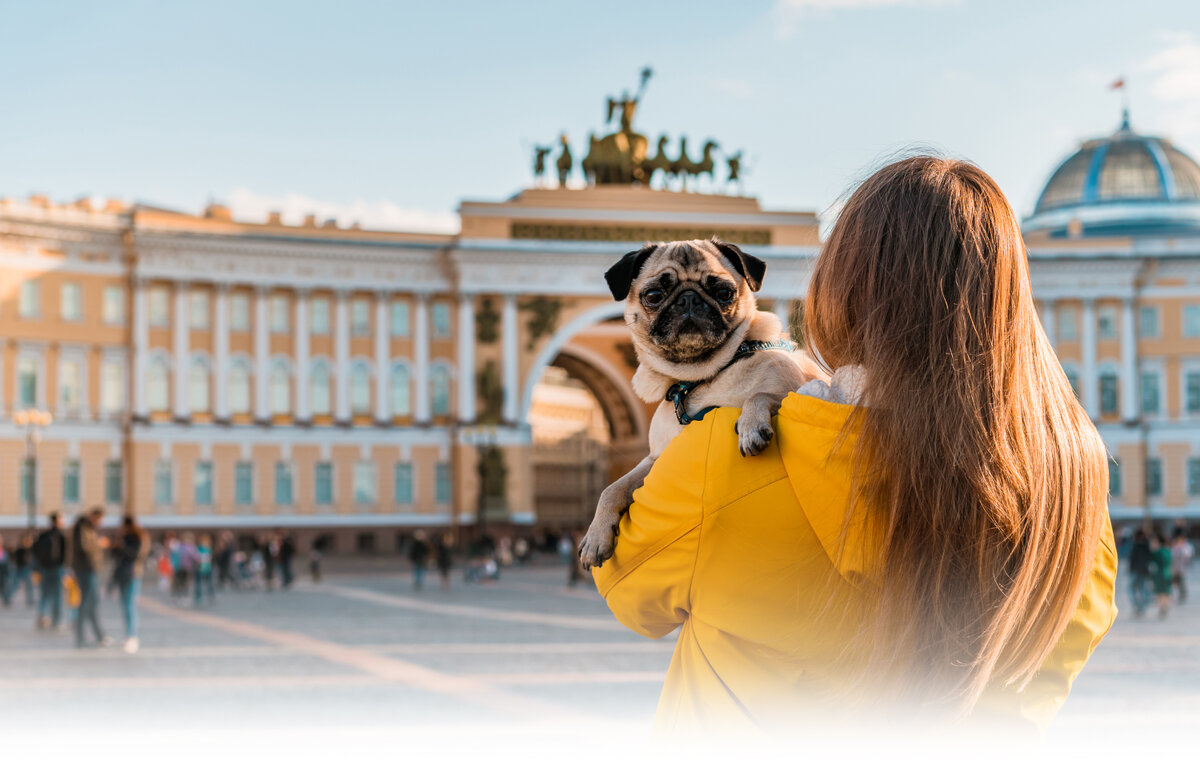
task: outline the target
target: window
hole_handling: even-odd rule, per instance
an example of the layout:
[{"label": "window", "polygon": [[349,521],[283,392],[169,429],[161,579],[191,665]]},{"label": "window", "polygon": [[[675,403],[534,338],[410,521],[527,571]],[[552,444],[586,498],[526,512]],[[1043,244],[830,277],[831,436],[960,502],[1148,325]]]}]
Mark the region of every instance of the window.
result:
[{"label": "window", "polygon": [[1118,378],[1115,372],[1107,370],[1102,372],[1099,379],[1100,385],[1100,399],[1101,413],[1106,415],[1118,413]]},{"label": "window", "polygon": [[362,363],[356,363],[352,368],[350,382],[351,409],[353,414],[365,414],[370,412],[370,372],[368,366]]},{"label": "window", "polygon": [[18,314],[23,319],[35,319],[39,317],[40,313],[40,288],[39,283],[33,280],[26,280],[21,283],[19,297]]},{"label": "window", "polygon": [[1116,308],[1109,306],[1105,306],[1098,309],[1098,330],[1099,338],[1103,340],[1112,340],[1117,338],[1117,317]]},{"label": "window", "polygon": [[1063,369],[1070,386],[1077,397],[1079,396],[1079,379],[1077,370],[1071,366],[1064,366]]},{"label": "window", "polygon": [[253,463],[248,461],[238,461],[235,466],[235,503],[240,506],[247,506],[253,504]]},{"label": "window", "polygon": [[78,460],[68,460],[64,462],[63,471],[63,503],[73,505],[78,504],[80,499],[80,464]]},{"label": "window", "polygon": [[1189,458],[1187,461],[1187,484],[1188,494],[1194,496],[1200,495],[1200,458]]},{"label": "window", "polygon": [[38,366],[38,360],[33,357],[23,356],[18,359],[17,364],[18,386],[18,406],[25,408],[30,408],[38,406],[39,377]]},{"label": "window", "polygon": [[189,295],[189,310],[190,316],[189,320],[191,329],[198,330],[208,329],[210,325],[209,295],[207,291],[201,290],[192,290]]},{"label": "window", "polygon": [[410,333],[409,322],[409,314],[408,303],[401,301],[394,301],[390,307],[390,332],[393,337],[408,337]]},{"label": "window", "polygon": [[314,498],[316,505],[331,505],[333,502],[333,482],[332,463],[328,462],[317,462],[315,468],[315,477]]},{"label": "window", "polygon": [[314,298],[310,303],[310,319],[311,323],[310,328],[312,334],[324,335],[329,333],[330,327],[330,304],[328,298]]},{"label": "window", "polygon": [[120,504],[123,500],[123,463],[119,460],[110,460],[105,463],[105,496],[107,504]]},{"label": "window", "polygon": [[148,297],[149,303],[149,321],[151,327],[167,327],[169,323],[169,297],[167,289],[161,286],[150,288]]},{"label": "window", "polygon": [[1145,338],[1155,338],[1160,337],[1159,320],[1159,308],[1151,306],[1144,306],[1139,309],[1139,336]]},{"label": "window", "polygon": [[208,412],[210,407],[210,393],[209,370],[207,362],[203,359],[198,357],[193,359],[189,370],[188,383],[189,405],[191,412],[196,413]]},{"label": "window", "polygon": [[1119,460],[1110,457],[1108,461],[1109,481],[1109,495],[1115,497],[1119,497],[1121,492],[1121,472]]},{"label": "window", "polygon": [[119,286],[106,286],[103,293],[102,316],[103,322],[108,325],[123,325],[125,320],[125,291]]},{"label": "window", "polygon": [[312,413],[316,415],[327,415],[331,413],[331,378],[329,366],[324,362],[319,362],[314,364],[310,373],[310,400]]},{"label": "window", "polygon": [[1066,306],[1059,308],[1058,315],[1058,336],[1059,340],[1063,340],[1072,341],[1077,339],[1077,328],[1076,311],[1075,307]]},{"label": "window", "polygon": [[288,298],[283,295],[273,295],[270,299],[270,330],[274,333],[286,333],[289,329],[289,309]]},{"label": "window", "polygon": [[432,390],[431,396],[432,400],[432,413],[437,416],[450,415],[450,371],[445,365],[435,365],[431,371],[430,378]]},{"label": "window", "polygon": [[1200,413],[1200,371],[1188,371],[1185,376],[1186,410],[1190,413]]},{"label": "window", "polygon": [[1146,492],[1148,496],[1162,496],[1162,459],[1155,457],[1146,459]]},{"label": "window", "polygon": [[37,477],[35,461],[28,458],[22,461],[21,470],[21,481],[20,485],[21,497],[21,503],[27,506],[34,503],[36,498],[36,481]]},{"label": "window", "polygon": [[411,414],[410,393],[410,384],[409,371],[407,365],[399,363],[392,365],[390,379],[390,391],[391,411],[394,416],[406,416]]},{"label": "window", "polygon": [[435,469],[435,491],[436,503],[441,504],[449,504],[452,497],[451,466],[447,463],[437,463]]},{"label": "window", "polygon": [[168,386],[169,378],[169,367],[166,359],[157,355],[150,360],[147,376],[147,400],[150,411],[154,412],[167,411],[169,400]]},{"label": "window", "polygon": [[120,412],[124,409],[125,397],[125,366],[122,360],[114,358],[105,358],[101,365],[100,388],[100,398],[101,412],[105,414],[115,414]]},{"label": "window", "polygon": [[370,505],[376,503],[376,487],[377,487],[374,463],[369,461],[359,461],[354,464],[353,479],[355,504],[360,505]]},{"label": "window", "polygon": [[211,461],[198,461],[195,466],[194,487],[194,503],[198,506],[211,506],[213,502],[213,466]]},{"label": "window", "polygon": [[1158,373],[1153,371],[1143,371],[1141,375],[1141,410],[1143,414],[1160,414],[1160,377]]},{"label": "window", "polygon": [[160,460],[156,462],[154,482],[155,503],[159,506],[166,506],[171,504],[172,500],[172,464],[170,460]]},{"label": "window", "polygon": [[395,469],[394,501],[398,504],[405,505],[413,504],[413,468],[411,463],[396,463]]},{"label": "window", "polygon": [[450,306],[446,303],[439,302],[432,305],[432,316],[433,334],[435,338],[449,338],[451,334]]},{"label": "window", "polygon": [[1185,337],[1196,337],[1200,336],[1200,305],[1189,305],[1184,307],[1183,313],[1184,317],[1183,333]]},{"label": "window", "polygon": [[227,380],[227,399],[230,412],[234,414],[246,414],[250,412],[250,370],[248,364],[243,360],[235,360],[231,365]]},{"label": "window", "polygon": [[82,297],[81,288],[78,283],[69,282],[63,284],[61,289],[60,312],[61,319],[65,321],[82,321]]},{"label": "window", "polygon": [[351,311],[351,326],[352,334],[359,336],[369,334],[370,330],[369,309],[369,303],[367,299],[361,298],[356,298],[352,300]]},{"label": "window", "polygon": [[60,407],[67,413],[77,413],[80,408],[82,397],[81,389],[83,370],[80,360],[71,358],[61,360],[59,367],[58,385]]},{"label": "window", "polygon": [[281,461],[276,463],[275,472],[275,501],[278,506],[290,506],[293,502],[293,493],[292,468],[290,463]]},{"label": "window", "polygon": [[245,332],[249,330],[249,298],[247,294],[243,293],[233,293],[230,298],[230,327],[232,331]]},{"label": "window", "polygon": [[270,380],[271,400],[271,414],[276,415],[287,415],[290,411],[290,375],[287,365],[282,363],[278,363],[272,368]]}]

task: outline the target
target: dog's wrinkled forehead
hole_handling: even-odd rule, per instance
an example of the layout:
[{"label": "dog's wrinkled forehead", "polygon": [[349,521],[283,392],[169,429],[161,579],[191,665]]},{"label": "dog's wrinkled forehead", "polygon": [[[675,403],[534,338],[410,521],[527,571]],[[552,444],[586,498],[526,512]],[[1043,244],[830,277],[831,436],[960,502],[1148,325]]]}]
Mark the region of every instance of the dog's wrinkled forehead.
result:
[{"label": "dog's wrinkled forehead", "polygon": [[654,252],[647,260],[637,280],[642,281],[658,277],[667,272],[671,273],[677,282],[699,281],[713,272],[724,272],[732,276],[737,275],[731,264],[712,242],[704,240],[693,240],[689,241],[678,241],[659,244]]}]

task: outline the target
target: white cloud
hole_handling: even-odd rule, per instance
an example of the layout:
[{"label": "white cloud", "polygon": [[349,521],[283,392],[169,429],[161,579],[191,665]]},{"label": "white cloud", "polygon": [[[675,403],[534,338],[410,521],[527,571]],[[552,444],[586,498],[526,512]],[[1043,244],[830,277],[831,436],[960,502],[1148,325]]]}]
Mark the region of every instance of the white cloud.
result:
[{"label": "white cloud", "polygon": [[[1164,111],[1163,126],[1168,134],[1179,136],[1200,136],[1200,39],[1191,33],[1165,32],[1160,36],[1165,44],[1164,48],[1144,61],[1137,67],[1137,71],[1147,77],[1149,95],[1161,105]],[[1139,87],[1133,91],[1135,95],[1140,91]]]},{"label": "white cloud", "polygon": [[958,4],[964,0],[777,0],[772,12],[778,37],[787,38],[791,36],[799,19],[808,14],[828,13],[845,10],[872,9],[888,7],[905,7],[938,6]]},{"label": "white cloud", "polygon": [[230,207],[235,218],[244,221],[261,222],[266,220],[269,212],[280,211],[284,224],[300,225],[308,214],[315,214],[319,223],[331,218],[336,219],[340,226],[347,227],[356,222],[366,229],[418,232],[455,233],[459,231],[459,217],[454,213],[405,208],[387,200],[375,201],[357,199],[348,204],[323,201],[296,193],[289,193],[281,197],[260,195],[247,188],[237,188],[231,192],[225,202]]}]

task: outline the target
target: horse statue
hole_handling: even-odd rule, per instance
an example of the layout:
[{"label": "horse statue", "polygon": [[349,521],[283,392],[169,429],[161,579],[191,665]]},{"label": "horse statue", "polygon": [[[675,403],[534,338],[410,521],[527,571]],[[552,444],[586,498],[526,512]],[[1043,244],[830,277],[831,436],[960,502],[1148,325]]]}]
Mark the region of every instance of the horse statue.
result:
[{"label": "horse statue", "polygon": [[648,157],[642,162],[641,169],[642,176],[641,181],[648,186],[650,185],[656,172],[661,171],[665,174],[668,172],[671,161],[666,154],[666,147],[668,142],[668,138],[665,134],[660,136],[657,145],[657,153],[652,157]]}]

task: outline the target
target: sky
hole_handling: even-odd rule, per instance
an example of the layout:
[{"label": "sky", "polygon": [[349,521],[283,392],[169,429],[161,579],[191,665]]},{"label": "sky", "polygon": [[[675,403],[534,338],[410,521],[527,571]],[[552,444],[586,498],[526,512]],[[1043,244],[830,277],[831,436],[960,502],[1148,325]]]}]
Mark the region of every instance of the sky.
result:
[{"label": "sky", "polygon": [[1190,0],[769,0],[454,2],[267,1],[97,2],[0,0],[0,196],[48,195],[57,201],[110,197],[196,212],[213,200],[231,205],[237,217],[256,222],[275,209],[295,223],[306,213],[382,228],[453,230],[460,200],[501,200],[530,185],[532,147],[568,134],[578,160],[592,131],[603,134],[606,98],[636,88],[641,67],[653,67],[634,127],[651,138],[686,135],[693,152],[710,137],[729,152],[744,150],[745,190],[771,209],[824,211],[887,158],[918,148],[972,160],[995,177],[1020,215],[1029,214],[1050,171],[1084,139],[1111,133],[1120,121],[1121,96],[1107,86],[1123,76],[1135,130],[1166,136],[1200,158],[1200,3]]}]

